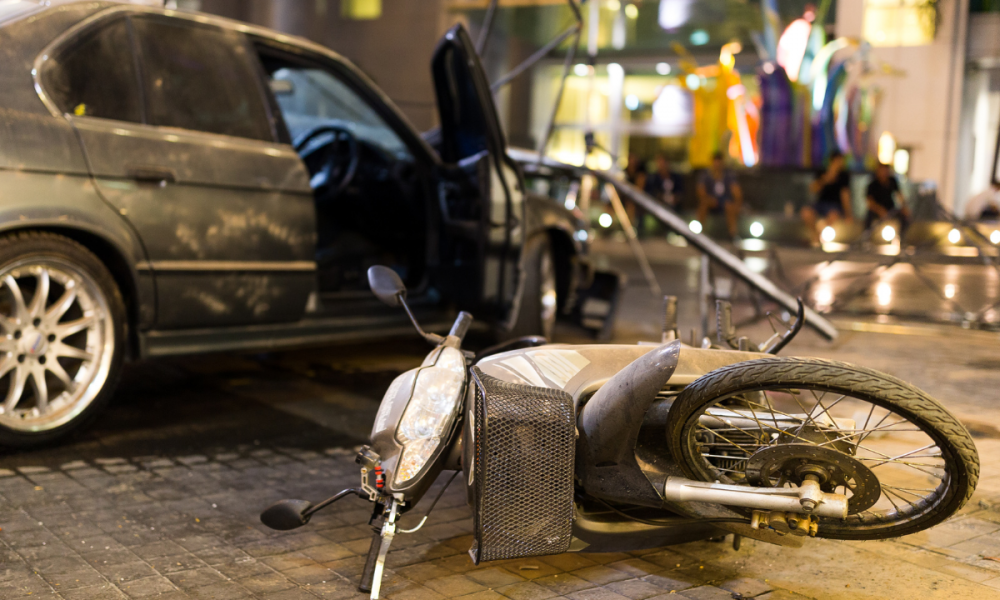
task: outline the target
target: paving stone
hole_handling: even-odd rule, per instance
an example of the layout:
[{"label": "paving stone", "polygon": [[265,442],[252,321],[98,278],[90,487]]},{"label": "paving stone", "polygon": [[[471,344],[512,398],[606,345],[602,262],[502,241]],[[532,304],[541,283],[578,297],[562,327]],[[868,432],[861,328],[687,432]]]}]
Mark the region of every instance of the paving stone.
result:
[{"label": "paving stone", "polygon": [[488,588],[496,588],[519,582],[524,581],[524,578],[505,569],[500,567],[494,567],[490,568],[484,568],[471,571],[466,574],[468,578]]},{"label": "paving stone", "polygon": [[787,590],[775,590],[771,592],[755,598],[755,600],[811,600],[807,597]]},{"label": "paving stone", "polygon": [[741,595],[746,598],[756,597],[772,590],[774,587],[758,579],[742,578],[722,582],[718,587],[737,594]]},{"label": "paving stone", "polygon": [[627,572],[601,565],[597,565],[572,571],[573,575],[597,585],[605,585],[612,582],[630,579],[632,576]]},{"label": "paving stone", "polygon": [[108,584],[108,580],[97,571],[90,567],[62,573],[52,573],[48,571],[44,571],[41,573],[44,579],[55,589],[61,593],[70,590],[79,588],[104,585]]},{"label": "paving stone", "polygon": [[115,586],[108,584],[67,590],[60,589],[59,594],[64,600],[122,600],[128,597]]},{"label": "paving stone", "polygon": [[120,586],[123,584],[152,576],[157,573],[146,563],[137,560],[133,562],[110,564],[97,564],[93,565],[95,569],[113,583]]},{"label": "paving stone", "polygon": [[555,591],[531,581],[524,581],[517,583],[500,587],[495,590],[511,600],[546,600],[557,595]]},{"label": "paving stone", "polygon": [[702,586],[679,592],[679,595],[692,600],[733,600],[734,596],[732,592],[713,586]]},{"label": "paving stone", "polygon": [[486,590],[458,597],[464,600],[505,600],[505,597],[492,590]]},{"label": "paving stone", "polygon": [[265,573],[237,580],[241,586],[254,593],[260,595],[267,595],[276,592],[297,587],[297,584],[293,582],[283,575],[272,571],[272,572]]},{"label": "paving stone", "polygon": [[214,569],[204,567],[202,568],[179,571],[164,575],[177,587],[183,590],[198,587],[206,586],[225,581],[224,576]]},{"label": "paving stone", "polygon": [[47,473],[51,470],[47,467],[41,466],[26,466],[22,467],[18,467],[17,471],[24,475],[33,475],[38,474]]},{"label": "paving stone", "polygon": [[573,600],[628,600],[627,598],[616,593],[604,587],[600,587],[568,593],[567,596]]},{"label": "paving stone", "polygon": [[669,574],[665,573],[663,574],[648,575],[641,578],[642,581],[646,582],[668,591],[680,591],[692,587],[692,583],[670,577]]},{"label": "paving stone", "polygon": [[572,592],[593,588],[594,584],[569,574],[562,573],[539,578],[534,580],[535,583],[549,589],[558,595],[565,596]]},{"label": "paving stone", "polygon": [[155,575],[157,576],[148,577],[127,582],[119,585],[120,589],[127,595],[132,598],[141,598],[158,595],[176,590],[175,586],[167,579],[163,576]]},{"label": "paving stone", "polygon": [[253,593],[234,582],[222,582],[184,590],[191,598],[203,598],[207,600],[236,600],[253,597]]},{"label": "paving stone", "polygon": [[661,594],[664,588],[642,579],[625,579],[627,580],[614,581],[603,586],[620,595],[633,600],[643,600]]},{"label": "paving stone", "polygon": [[431,589],[416,583],[411,583],[389,593],[386,597],[390,600],[442,600],[446,597]]},{"label": "paving stone", "polygon": [[423,585],[446,597],[452,598],[469,594],[487,589],[487,587],[471,579],[465,575],[458,574],[424,581]]}]

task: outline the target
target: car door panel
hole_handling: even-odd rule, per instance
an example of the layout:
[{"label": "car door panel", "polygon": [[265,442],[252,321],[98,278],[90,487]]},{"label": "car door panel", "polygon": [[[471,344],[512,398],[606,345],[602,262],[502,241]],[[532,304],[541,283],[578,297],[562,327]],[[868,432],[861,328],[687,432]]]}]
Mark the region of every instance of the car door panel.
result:
[{"label": "car door panel", "polygon": [[140,268],[154,272],[158,290],[158,327],[219,326],[298,319],[304,312],[306,300],[315,287],[315,215],[308,177],[297,155],[289,146],[176,130],[83,117],[71,117],[90,156],[92,172],[100,193],[139,231],[150,260]]},{"label": "car door panel", "polygon": [[[242,34],[181,19],[145,14],[127,20],[119,13],[85,31],[48,65],[42,78],[79,134],[97,189],[133,226],[144,243],[148,260],[138,267],[154,274],[157,290],[156,328],[200,328],[298,320],[304,315],[309,295],[315,290],[315,216],[312,195],[304,165],[289,145],[274,142],[260,87],[263,83],[248,56]],[[124,91],[144,98],[140,119],[132,105],[111,99],[98,76],[80,76],[78,69],[58,71],[60,61],[74,65],[72,50],[115,54],[108,62],[128,71],[133,63],[136,89]],[[120,86],[130,79],[116,72],[106,79]],[[199,93],[189,93],[191,78],[202,83]],[[139,47],[146,48],[152,63],[143,61]],[[103,26],[111,33],[101,39]],[[177,49],[159,47],[172,42]],[[227,89],[214,94],[212,87]],[[175,111],[170,102],[181,102]]]},{"label": "car door panel", "polygon": [[[524,242],[524,199],[519,172],[506,155],[506,141],[497,115],[489,85],[470,38],[463,25],[455,25],[440,42],[431,61],[441,123],[441,157],[445,163],[461,167],[445,174],[443,195],[455,194],[457,180],[471,172],[469,165],[474,163],[478,193],[467,197],[449,198],[446,202],[467,226],[453,228],[454,234],[448,242],[459,257],[458,261],[452,261],[451,269],[463,273],[463,281],[478,274],[480,302],[494,312],[493,317],[510,323],[516,316],[512,310],[520,281],[520,250]],[[465,257],[473,247],[478,247],[477,263],[473,266]],[[476,239],[471,239],[463,230],[475,231]],[[465,210],[458,208],[463,202],[468,203]]]}]

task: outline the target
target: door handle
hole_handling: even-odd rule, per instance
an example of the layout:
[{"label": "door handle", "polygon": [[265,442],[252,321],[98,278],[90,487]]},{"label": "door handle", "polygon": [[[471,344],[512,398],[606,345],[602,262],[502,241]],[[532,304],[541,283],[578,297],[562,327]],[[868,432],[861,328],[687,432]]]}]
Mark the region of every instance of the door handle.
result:
[{"label": "door handle", "polygon": [[142,183],[154,183],[159,184],[172,183],[176,183],[176,177],[173,171],[169,169],[160,167],[138,166],[136,167],[128,167],[126,172],[128,177]]}]

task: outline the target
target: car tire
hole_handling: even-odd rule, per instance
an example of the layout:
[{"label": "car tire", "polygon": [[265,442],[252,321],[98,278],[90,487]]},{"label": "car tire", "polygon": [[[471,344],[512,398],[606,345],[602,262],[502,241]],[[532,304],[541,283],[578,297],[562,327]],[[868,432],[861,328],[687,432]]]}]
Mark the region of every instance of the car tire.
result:
[{"label": "car tire", "polygon": [[524,286],[516,322],[508,337],[513,338],[535,335],[542,335],[551,341],[558,310],[557,276],[555,260],[548,235],[541,234],[531,238],[525,246],[525,275]]},{"label": "car tire", "polygon": [[123,298],[109,270],[91,251],[73,240],[47,232],[21,232],[0,237],[0,446],[29,447],[49,443],[87,424],[107,404],[116,386],[124,354],[127,320]]}]

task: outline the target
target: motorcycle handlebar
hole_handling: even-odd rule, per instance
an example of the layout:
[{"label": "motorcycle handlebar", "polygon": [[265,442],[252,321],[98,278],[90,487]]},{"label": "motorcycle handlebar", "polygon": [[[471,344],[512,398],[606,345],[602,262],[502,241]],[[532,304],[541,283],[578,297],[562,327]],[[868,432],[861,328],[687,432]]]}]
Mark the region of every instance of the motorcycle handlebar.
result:
[{"label": "motorcycle handlebar", "polygon": [[457,337],[459,340],[463,340],[473,320],[473,316],[465,311],[460,312],[449,333],[449,336]]}]

